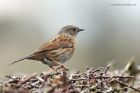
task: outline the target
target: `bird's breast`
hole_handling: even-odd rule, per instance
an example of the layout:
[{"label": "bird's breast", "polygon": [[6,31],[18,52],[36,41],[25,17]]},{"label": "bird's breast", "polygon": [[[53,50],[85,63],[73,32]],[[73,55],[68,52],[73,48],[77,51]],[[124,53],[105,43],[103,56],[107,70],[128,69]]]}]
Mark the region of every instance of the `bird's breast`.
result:
[{"label": "bird's breast", "polygon": [[47,59],[44,60],[47,64],[52,65],[56,65],[58,64],[54,64],[53,61],[54,61],[58,62],[63,63],[70,59],[72,56],[75,50],[75,46],[76,42],[75,43],[75,38],[68,36],[63,36],[63,35],[58,38],[53,41],[56,42],[57,42],[59,46],[59,48],[52,50],[46,52],[46,57],[50,59],[47,61]]},{"label": "bird's breast", "polygon": [[59,49],[51,51],[45,55],[49,56],[47,57],[50,58],[51,60],[55,60],[55,61],[63,63],[69,59],[70,59],[73,54],[75,49],[73,48],[66,48],[62,49]]}]

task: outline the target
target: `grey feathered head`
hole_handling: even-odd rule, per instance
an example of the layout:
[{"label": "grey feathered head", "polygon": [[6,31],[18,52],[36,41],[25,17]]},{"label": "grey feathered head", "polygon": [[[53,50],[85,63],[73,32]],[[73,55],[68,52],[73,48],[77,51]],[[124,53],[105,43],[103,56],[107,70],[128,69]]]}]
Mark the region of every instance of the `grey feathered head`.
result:
[{"label": "grey feathered head", "polygon": [[58,34],[60,35],[61,34],[66,34],[70,35],[75,36],[79,33],[77,32],[83,31],[85,29],[81,29],[76,26],[72,25],[70,25],[63,27],[59,32]]}]

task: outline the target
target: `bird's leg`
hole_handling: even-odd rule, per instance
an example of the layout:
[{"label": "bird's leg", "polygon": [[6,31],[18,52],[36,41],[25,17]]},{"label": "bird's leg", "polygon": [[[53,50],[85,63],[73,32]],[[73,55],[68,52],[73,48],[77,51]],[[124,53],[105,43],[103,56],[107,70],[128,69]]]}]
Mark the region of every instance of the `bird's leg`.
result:
[{"label": "bird's leg", "polygon": [[63,65],[60,65],[60,67],[56,68],[56,72],[57,71],[62,68],[64,70],[70,70],[68,69]]},{"label": "bird's leg", "polygon": [[53,69],[55,68],[53,66],[49,66],[50,68],[57,72],[57,69]]},{"label": "bird's leg", "polygon": [[52,61],[55,63],[61,66],[62,67],[59,67],[55,70],[59,70],[61,68],[65,69],[63,70],[68,70],[64,65],[59,62],[55,61]]},{"label": "bird's leg", "polygon": [[68,69],[63,65],[60,65],[62,66],[58,68],[62,68],[64,70],[70,70]]}]

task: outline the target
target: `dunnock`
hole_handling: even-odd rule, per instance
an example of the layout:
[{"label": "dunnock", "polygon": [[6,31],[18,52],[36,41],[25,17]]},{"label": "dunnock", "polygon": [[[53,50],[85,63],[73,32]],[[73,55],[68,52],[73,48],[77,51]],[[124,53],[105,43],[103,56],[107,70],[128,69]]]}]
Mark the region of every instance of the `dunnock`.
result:
[{"label": "dunnock", "polygon": [[46,43],[40,47],[37,51],[30,55],[15,61],[14,62],[9,65],[11,65],[18,62],[26,59],[39,61],[43,63],[48,65],[50,67],[55,70],[53,67],[54,66],[61,65],[62,68],[66,68],[63,65],[63,63],[67,61],[67,60],[71,58],[75,50],[75,48],[76,40],[75,40],[78,33],[79,32],[84,30],[85,29],[80,29],[77,27],[72,25],[68,25],[68,26],[63,27],[58,33],[56,37]]}]

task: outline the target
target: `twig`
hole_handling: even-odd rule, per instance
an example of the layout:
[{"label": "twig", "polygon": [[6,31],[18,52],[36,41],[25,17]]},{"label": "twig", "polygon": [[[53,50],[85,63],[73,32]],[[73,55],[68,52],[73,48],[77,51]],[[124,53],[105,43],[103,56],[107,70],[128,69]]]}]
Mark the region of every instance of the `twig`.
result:
[{"label": "twig", "polygon": [[31,79],[37,76],[37,74],[34,74],[24,80],[18,83],[19,85],[19,86],[25,83]]},{"label": "twig", "polygon": [[114,80],[120,84],[132,89],[140,93],[140,90],[137,89],[124,83],[120,81],[116,80]]},{"label": "twig", "polygon": [[104,73],[106,76],[108,69],[109,71],[109,69],[111,65],[110,63],[105,69]]}]

